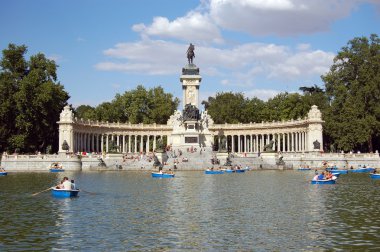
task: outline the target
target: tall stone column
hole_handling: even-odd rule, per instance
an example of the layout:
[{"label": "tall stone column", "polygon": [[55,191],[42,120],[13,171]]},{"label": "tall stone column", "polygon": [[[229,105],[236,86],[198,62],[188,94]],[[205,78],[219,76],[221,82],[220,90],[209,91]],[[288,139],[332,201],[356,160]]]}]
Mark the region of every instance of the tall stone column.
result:
[{"label": "tall stone column", "polygon": [[104,134],[101,134],[101,151],[103,154],[104,150]]},{"label": "tall stone column", "polygon": [[[320,111],[316,105],[313,105],[308,113],[308,119],[309,123],[308,128],[308,137],[307,150],[310,151],[322,151],[323,149],[323,138],[322,134],[323,132],[322,127],[322,123],[324,123],[323,119],[322,121],[322,116]],[[320,148],[315,148],[315,147],[319,147]]]},{"label": "tall stone column", "polygon": [[109,135],[108,134],[104,135],[106,136],[106,153],[110,152],[109,151]]},{"label": "tall stone column", "polygon": [[231,146],[232,150],[230,151],[235,152],[235,146],[234,135],[231,135]]},{"label": "tall stone column", "polygon": [[134,153],[135,153],[139,152],[137,150],[137,135],[134,135]]},{"label": "tall stone column", "polygon": [[149,142],[150,135],[147,135],[146,148],[146,153],[149,153],[150,149],[149,150],[150,144],[150,140]]},{"label": "tall stone column", "polygon": [[67,152],[61,148],[64,141],[68,142],[69,148],[68,152],[72,152],[74,151],[73,147],[74,133],[74,116],[72,111],[69,106],[65,106],[63,110],[60,115],[60,121],[58,122],[59,126],[59,147],[58,145],[59,152],[63,153]]},{"label": "tall stone column", "polygon": [[131,134],[129,134],[128,137],[128,153],[131,153]]},{"label": "tall stone column", "polygon": [[153,151],[157,150],[156,149],[156,135],[153,135]]}]

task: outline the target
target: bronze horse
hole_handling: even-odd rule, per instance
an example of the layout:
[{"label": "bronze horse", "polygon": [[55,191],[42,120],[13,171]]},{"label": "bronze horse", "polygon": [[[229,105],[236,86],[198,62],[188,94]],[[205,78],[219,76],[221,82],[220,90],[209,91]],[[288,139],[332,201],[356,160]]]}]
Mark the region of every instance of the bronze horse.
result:
[{"label": "bronze horse", "polygon": [[189,64],[193,64],[193,59],[195,56],[194,49],[195,49],[194,45],[190,43],[190,45],[187,51],[187,56]]}]

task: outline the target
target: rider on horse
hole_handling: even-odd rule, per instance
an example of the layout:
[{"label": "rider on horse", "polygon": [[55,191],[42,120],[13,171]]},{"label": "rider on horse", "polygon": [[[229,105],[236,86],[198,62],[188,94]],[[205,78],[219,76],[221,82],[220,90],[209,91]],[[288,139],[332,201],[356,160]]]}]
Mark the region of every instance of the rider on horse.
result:
[{"label": "rider on horse", "polygon": [[187,56],[189,64],[193,64],[193,59],[195,56],[194,50],[195,48],[193,44],[191,42],[190,45],[187,51]]}]

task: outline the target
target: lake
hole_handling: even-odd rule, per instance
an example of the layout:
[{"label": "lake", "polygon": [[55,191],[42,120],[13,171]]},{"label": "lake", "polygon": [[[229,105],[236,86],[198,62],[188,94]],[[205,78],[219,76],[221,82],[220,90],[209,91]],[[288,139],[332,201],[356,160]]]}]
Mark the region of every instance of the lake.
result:
[{"label": "lake", "polygon": [[[201,172],[177,172],[174,179],[152,179],[149,172],[116,172],[12,173],[4,177],[0,177],[0,251],[26,251],[30,250],[49,251],[176,251],[180,250],[233,251],[274,251],[373,250],[380,250],[380,181],[372,181],[367,174],[355,174],[341,175],[336,185],[311,185],[309,181],[313,176],[313,172],[295,171],[251,171],[240,174],[206,175]],[[66,199],[53,198],[49,192],[31,195],[58,183],[64,175],[74,179],[81,190],[78,198]]]}]

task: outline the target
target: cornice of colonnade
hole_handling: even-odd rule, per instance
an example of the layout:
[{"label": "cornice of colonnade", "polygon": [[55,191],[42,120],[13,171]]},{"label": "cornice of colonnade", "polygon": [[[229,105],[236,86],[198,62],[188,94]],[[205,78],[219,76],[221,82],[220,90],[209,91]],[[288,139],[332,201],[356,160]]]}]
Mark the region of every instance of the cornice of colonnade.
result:
[{"label": "cornice of colonnade", "polygon": [[126,131],[130,132],[133,134],[139,134],[143,132],[145,133],[154,132],[158,132],[167,133],[172,132],[172,127],[167,125],[161,124],[147,124],[139,123],[141,124],[121,123],[114,123],[95,121],[79,119],[75,118],[72,123],[74,130],[78,132],[97,132],[109,134],[122,134]]},{"label": "cornice of colonnade", "polygon": [[283,121],[263,122],[259,123],[249,123],[245,124],[241,123],[235,124],[214,124],[209,127],[209,131],[227,131],[232,130],[237,131],[235,130],[248,131],[246,130],[253,131],[257,130],[261,132],[264,130],[277,130],[286,129],[287,132],[290,129],[299,130],[306,129],[310,124],[319,123],[323,123],[323,120],[310,120],[307,118],[303,119],[299,119],[295,120]]}]

